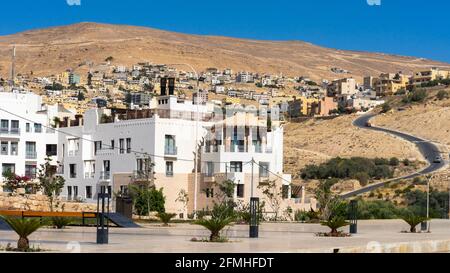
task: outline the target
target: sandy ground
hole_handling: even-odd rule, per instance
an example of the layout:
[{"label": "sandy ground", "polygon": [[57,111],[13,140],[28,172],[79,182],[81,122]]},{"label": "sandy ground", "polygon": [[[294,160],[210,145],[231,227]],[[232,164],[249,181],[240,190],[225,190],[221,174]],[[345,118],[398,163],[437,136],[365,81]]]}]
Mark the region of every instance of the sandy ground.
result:
[{"label": "sandy ground", "polygon": [[352,121],[357,117],[354,115],[350,116],[344,116],[331,120],[312,120],[302,123],[291,123],[286,125],[285,132],[285,171],[294,175],[294,179],[298,178],[297,174],[305,166],[309,164],[315,164],[323,162],[330,158],[339,156],[344,157],[360,156],[369,158],[382,157],[386,158],[395,157],[402,159],[406,158],[414,160],[424,160],[414,145],[399,138],[384,133],[365,130],[352,126]]}]

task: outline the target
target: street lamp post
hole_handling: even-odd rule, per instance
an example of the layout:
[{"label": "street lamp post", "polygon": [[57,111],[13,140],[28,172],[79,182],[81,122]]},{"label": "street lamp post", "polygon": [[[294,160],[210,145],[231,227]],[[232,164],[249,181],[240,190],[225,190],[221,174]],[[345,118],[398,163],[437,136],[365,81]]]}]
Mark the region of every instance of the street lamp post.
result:
[{"label": "street lamp post", "polygon": [[168,64],[168,66],[185,66],[190,68],[194,73],[196,77],[197,91],[196,115],[195,136],[195,146],[194,171],[194,219],[197,219],[197,210],[198,188],[198,138],[199,116],[199,97],[200,86],[199,75],[192,65],[191,65],[187,63],[177,63],[173,64]]}]

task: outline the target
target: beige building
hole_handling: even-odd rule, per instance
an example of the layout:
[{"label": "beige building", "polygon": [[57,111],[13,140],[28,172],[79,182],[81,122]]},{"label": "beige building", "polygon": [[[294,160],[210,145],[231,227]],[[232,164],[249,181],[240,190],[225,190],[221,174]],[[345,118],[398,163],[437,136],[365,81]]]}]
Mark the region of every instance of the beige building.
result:
[{"label": "beige building", "polygon": [[328,96],[332,97],[338,95],[350,95],[350,96],[355,94],[358,92],[355,79],[351,78],[343,78],[345,79],[334,80],[328,87]]},{"label": "beige building", "polygon": [[376,96],[385,96],[397,94],[396,93],[401,90],[406,90],[409,83],[409,76],[404,75],[400,72],[398,73],[383,73],[377,78],[373,79],[373,87],[372,89],[376,91]]},{"label": "beige building", "polygon": [[412,78],[411,79],[411,83],[413,86],[418,85],[432,81],[441,79],[445,79],[450,78],[450,71],[441,70],[438,68],[432,68],[432,69],[420,71],[416,72]]}]

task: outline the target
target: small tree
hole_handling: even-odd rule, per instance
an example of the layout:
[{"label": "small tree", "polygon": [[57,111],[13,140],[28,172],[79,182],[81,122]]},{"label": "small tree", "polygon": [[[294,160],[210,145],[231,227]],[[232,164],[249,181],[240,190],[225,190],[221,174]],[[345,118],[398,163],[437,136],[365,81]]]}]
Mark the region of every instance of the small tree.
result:
[{"label": "small tree", "polygon": [[270,207],[274,213],[273,221],[277,221],[278,220],[282,203],[283,197],[283,189],[277,185],[276,181],[269,181],[265,184],[262,184],[257,187],[260,189],[262,189],[262,193],[266,198],[267,203]]},{"label": "small tree", "polygon": [[382,106],[382,113],[386,113],[392,110],[392,108],[390,104],[388,103],[384,103]]},{"label": "small tree", "polygon": [[220,233],[225,227],[229,225],[234,221],[234,217],[229,215],[229,209],[228,205],[223,203],[219,204],[216,203],[211,213],[211,217],[209,219],[205,218],[197,220],[194,224],[200,225],[204,227],[210,231],[210,235],[209,240],[211,242],[216,242],[220,241]]},{"label": "small tree", "polygon": [[53,211],[54,207],[54,203],[55,199],[59,196],[63,188],[65,183],[65,179],[61,176],[57,174],[57,170],[58,166],[52,165],[52,160],[48,157],[47,157],[44,164],[41,164],[40,168],[38,172],[38,178],[40,183],[40,187],[42,188],[44,193],[48,198],[50,205],[50,210]]},{"label": "small tree", "polygon": [[429,218],[417,215],[411,211],[409,210],[407,210],[407,211],[402,214],[404,215],[401,215],[401,219],[405,221],[410,227],[410,231],[411,233],[415,233],[417,232],[416,227],[421,223],[429,220]]},{"label": "small tree", "polygon": [[440,100],[448,99],[449,98],[449,94],[448,92],[444,90],[440,90],[437,95],[437,98]]},{"label": "small tree", "polygon": [[189,200],[189,196],[185,189],[181,189],[175,202],[179,202],[182,203],[183,207],[183,212],[184,214],[187,210],[187,208]]},{"label": "small tree", "polygon": [[170,221],[176,216],[176,214],[168,213],[158,213],[158,215],[157,215],[163,223],[164,226],[169,226]]},{"label": "small tree", "polygon": [[17,249],[20,251],[26,251],[30,248],[29,241],[28,237],[33,233],[39,229],[43,225],[39,219],[33,219],[6,217],[0,216],[0,218],[4,220],[17,234],[19,237],[17,244]]},{"label": "small tree", "polygon": [[30,178],[26,176],[19,176],[14,173],[10,170],[6,170],[3,174],[3,176],[5,179],[5,187],[9,190],[14,193],[19,189],[22,188],[26,188],[26,187],[30,181]]}]

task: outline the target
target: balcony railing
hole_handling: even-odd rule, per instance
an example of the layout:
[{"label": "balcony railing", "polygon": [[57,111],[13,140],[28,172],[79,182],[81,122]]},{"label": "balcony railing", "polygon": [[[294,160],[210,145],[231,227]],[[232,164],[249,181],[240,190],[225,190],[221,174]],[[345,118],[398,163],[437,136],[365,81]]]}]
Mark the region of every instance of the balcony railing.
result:
[{"label": "balcony railing", "polygon": [[133,170],[132,180],[136,181],[139,180],[145,180],[150,178],[149,176],[149,172],[142,170],[135,170],[134,172]]},{"label": "balcony railing", "polygon": [[10,128],[12,129],[4,128],[0,128],[0,134],[9,135],[20,135],[20,128]]},{"label": "balcony railing", "polygon": [[69,150],[68,153],[69,157],[74,157],[78,155],[78,150]]},{"label": "balcony railing", "polygon": [[109,180],[111,179],[111,175],[110,171],[102,171],[100,175],[100,180],[105,181]]},{"label": "balcony railing", "polygon": [[177,147],[165,147],[165,155],[168,155],[173,156],[177,155]]},{"label": "balcony railing", "polygon": [[86,172],[85,175],[85,179],[93,179],[95,175],[95,173],[91,172]]},{"label": "balcony railing", "polygon": [[27,152],[26,155],[26,159],[37,159],[37,152]]}]

